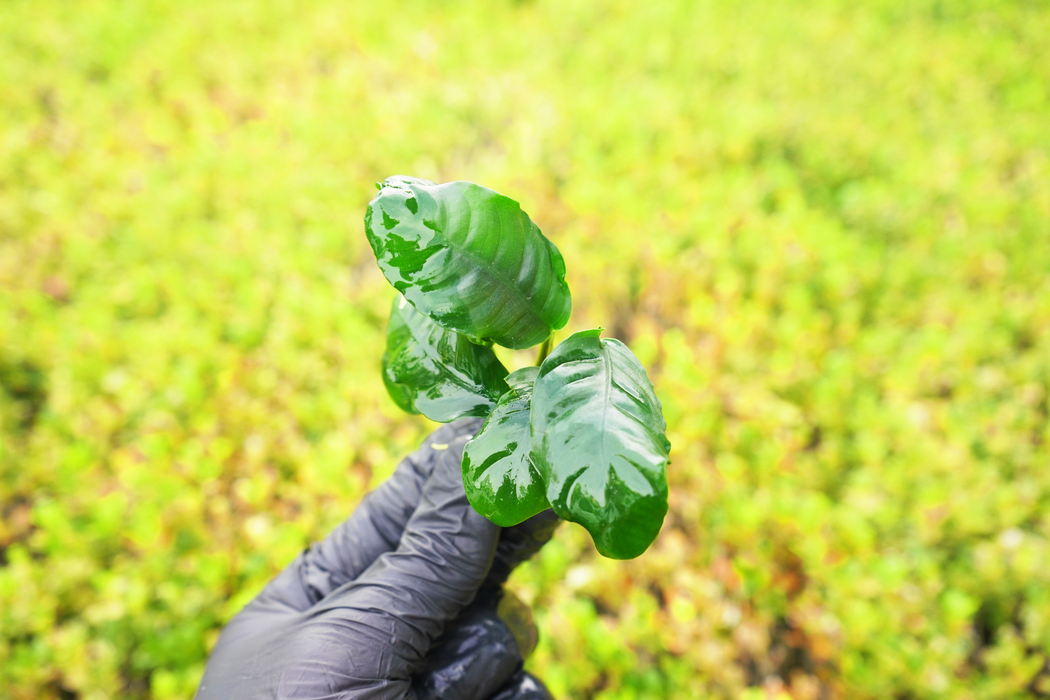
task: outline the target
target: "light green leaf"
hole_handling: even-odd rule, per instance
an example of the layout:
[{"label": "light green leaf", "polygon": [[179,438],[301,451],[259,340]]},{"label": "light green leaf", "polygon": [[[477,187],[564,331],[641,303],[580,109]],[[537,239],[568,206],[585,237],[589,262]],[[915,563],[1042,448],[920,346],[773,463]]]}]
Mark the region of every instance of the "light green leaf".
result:
[{"label": "light green leaf", "polygon": [[496,524],[505,527],[515,525],[549,507],[545,493],[544,485],[530,459],[530,407],[533,384],[539,370],[535,367],[527,367],[516,371],[506,378],[511,390],[502,396],[479,433],[465,445],[462,462],[464,485],[468,499],[475,510]]},{"label": "light green leaf", "polygon": [[481,344],[497,343],[516,350],[539,344],[568,321],[572,302],[565,280],[565,266],[561,254],[513,200],[494,191],[469,182],[455,182],[437,185],[424,180],[399,176],[389,178],[368,207],[365,219],[366,234],[385,278],[419,310],[444,327],[456,331]]},{"label": "light green leaf", "polygon": [[667,510],[666,468],[670,447],[665,435],[666,426],[659,402],[643,367],[626,346],[614,339],[600,340],[600,329],[575,333],[559,345],[542,363],[533,390],[531,410],[532,461],[547,485],[547,497],[558,516],[581,524],[591,533],[600,554],[624,560],[640,555],[656,538]]},{"label": "light green leaf", "polygon": [[383,380],[392,398],[405,411],[422,414],[434,421],[447,422],[466,416],[486,416],[509,387],[504,379],[507,369],[499,362],[491,348],[471,343],[465,336],[444,328],[418,312],[399,294],[392,307],[387,336],[387,348],[383,358]]}]

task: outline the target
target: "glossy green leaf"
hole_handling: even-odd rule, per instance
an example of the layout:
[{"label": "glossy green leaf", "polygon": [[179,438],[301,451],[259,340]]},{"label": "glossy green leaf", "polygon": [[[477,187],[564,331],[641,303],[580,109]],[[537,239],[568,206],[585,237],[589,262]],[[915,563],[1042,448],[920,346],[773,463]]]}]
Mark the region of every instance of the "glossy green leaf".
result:
[{"label": "glossy green leaf", "polygon": [[580,523],[591,533],[600,554],[617,559],[634,558],[643,552],[657,536],[668,507],[666,473],[670,445],[665,436],[666,425],[659,402],[641,364],[625,345],[614,339],[600,340],[600,330],[577,332],[560,344],[542,363],[533,389],[531,419],[532,460],[547,485],[547,496],[554,510],[563,518]]},{"label": "glossy green leaf", "polygon": [[535,367],[524,367],[506,377],[511,390],[503,395],[477,435],[465,444],[462,462],[464,485],[468,499],[475,510],[496,524],[505,527],[517,524],[549,507],[543,482],[530,460],[530,407],[533,384],[539,370]]},{"label": "glossy green leaf", "polygon": [[386,352],[383,358],[383,379],[392,399],[405,411],[422,414],[434,421],[447,422],[466,416],[486,416],[509,387],[505,380],[508,371],[499,361],[490,347],[474,344],[461,334],[443,328],[416,310],[400,295],[394,301],[388,327]]},{"label": "glossy green leaf", "polygon": [[469,182],[454,182],[438,185],[411,177],[390,177],[368,207],[365,219],[366,234],[385,278],[419,310],[444,327],[462,333],[478,344],[496,343],[516,350],[539,344],[568,321],[572,303],[565,277],[565,264],[559,250],[544,237],[517,202],[494,191]]}]

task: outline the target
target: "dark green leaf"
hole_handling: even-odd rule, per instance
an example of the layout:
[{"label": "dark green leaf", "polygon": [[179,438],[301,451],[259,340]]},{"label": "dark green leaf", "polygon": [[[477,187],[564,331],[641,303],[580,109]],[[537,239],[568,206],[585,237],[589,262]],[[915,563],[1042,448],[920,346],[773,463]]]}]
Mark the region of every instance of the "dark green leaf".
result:
[{"label": "dark green leaf", "polygon": [[531,419],[532,461],[547,484],[547,497],[558,516],[582,524],[591,534],[600,553],[616,559],[632,558],[642,553],[657,536],[667,509],[666,469],[670,446],[665,436],[666,426],[659,402],[643,367],[626,346],[614,339],[600,340],[600,329],[575,333],[559,345],[542,363],[533,391]]},{"label": "dark green leaf", "polygon": [[423,180],[398,176],[389,178],[369,205],[365,219],[366,233],[383,274],[416,308],[446,328],[460,332],[478,344],[496,343],[517,350],[538,344],[568,321],[572,304],[565,278],[565,264],[559,251],[543,235],[515,201],[492,190],[465,181],[437,185]]},{"label": "dark green leaf", "polygon": [[464,336],[441,327],[416,310],[399,294],[392,307],[387,336],[387,349],[383,359],[383,374],[384,382],[393,400],[406,411],[422,414],[434,421],[447,422],[463,416],[486,416],[501,395],[509,389],[506,380],[507,370],[498,360],[491,348],[472,343]]},{"label": "dark green leaf", "polygon": [[529,420],[532,389],[539,368],[528,367],[515,371],[506,378],[511,390],[502,396],[479,433],[465,445],[462,463],[465,489],[468,499],[476,511],[498,525],[506,527],[515,525],[549,507],[543,483],[530,460],[530,437]]}]

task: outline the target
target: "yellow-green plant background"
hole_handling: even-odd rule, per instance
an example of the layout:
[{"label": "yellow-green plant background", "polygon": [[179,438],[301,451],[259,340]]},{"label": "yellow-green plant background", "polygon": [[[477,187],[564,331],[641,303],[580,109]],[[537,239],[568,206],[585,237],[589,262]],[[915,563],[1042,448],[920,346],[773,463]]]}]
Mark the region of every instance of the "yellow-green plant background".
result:
[{"label": "yellow-green plant background", "polygon": [[[568,331],[600,325],[627,342],[649,368],[669,421],[671,509],[658,542],[634,562],[603,561],[571,524],[512,583],[535,610],[542,641],[528,665],[562,698],[1021,698],[1050,694],[1050,5],[1019,0],[927,0],[388,2],[6,0],[0,21],[0,698],[189,698],[222,624],[305,545],[331,530],[432,426],[399,413],[385,395],[378,368],[390,295],[363,237],[361,218],[375,181],[396,173],[479,182],[516,197],[566,256],[575,307]],[[504,353],[511,367],[531,358]]]}]

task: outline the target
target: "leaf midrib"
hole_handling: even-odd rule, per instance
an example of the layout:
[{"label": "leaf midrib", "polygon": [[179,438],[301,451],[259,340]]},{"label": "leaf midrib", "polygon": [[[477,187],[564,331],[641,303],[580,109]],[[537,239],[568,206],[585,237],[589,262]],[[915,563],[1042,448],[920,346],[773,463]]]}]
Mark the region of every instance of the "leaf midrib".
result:
[{"label": "leaf midrib", "polygon": [[[526,296],[517,286],[512,284],[499,275],[490,270],[489,265],[493,265],[494,261],[484,261],[463,247],[457,245],[456,241],[449,236],[446,231],[442,236],[449,248],[472,261],[482,273],[493,279],[501,286],[510,291],[512,295],[518,297],[533,314],[535,318],[542,322],[546,326],[552,326],[541,316],[541,308],[534,306],[533,297]],[[503,218],[499,215],[499,233],[500,239],[496,246],[498,251],[503,235]],[[467,201],[467,210],[469,215],[468,222],[472,224],[475,219],[473,208]],[[448,208],[443,202],[439,205],[443,208]],[[460,198],[466,202],[466,197],[461,194]],[[532,274],[532,279],[534,282],[536,274]],[[450,218],[445,215],[446,222]],[[538,242],[542,245],[542,240]]]},{"label": "leaf midrib", "polygon": [[611,462],[606,459],[606,433],[605,429],[609,411],[611,389],[613,384],[612,371],[612,362],[608,355],[608,343],[604,343],[599,337],[598,339],[600,352],[604,367],[604,372],[603,374],[605,381],[603,396],[601,434],[602,438],[601,443],[602,459],[602,463],[609,465],[608,469],[612,468]]},{"label": "leaf midrib", "polygon": [[[608,442],[606,428],[608,417],[612,409],[634,421],[651,440],[653,436],[653,430],[643,419],[626,411],[611,401],[611,395],[614,384],[613,377],[615,366],[612,360],[610,346],[608,342],[598,339],[600,349],[599,353],[603,366],[603,385],[600,436],[601,464],[606,465],[607,472],[614,469],[614,462],[607,458]],[[640,476],[648,482],[645,472],[637,467],[629,460],[625,460]],[[579,362],[586,362],[585,357],[562,364],[562,366]],[[568,382],[565,387],[572,383]]]}]

